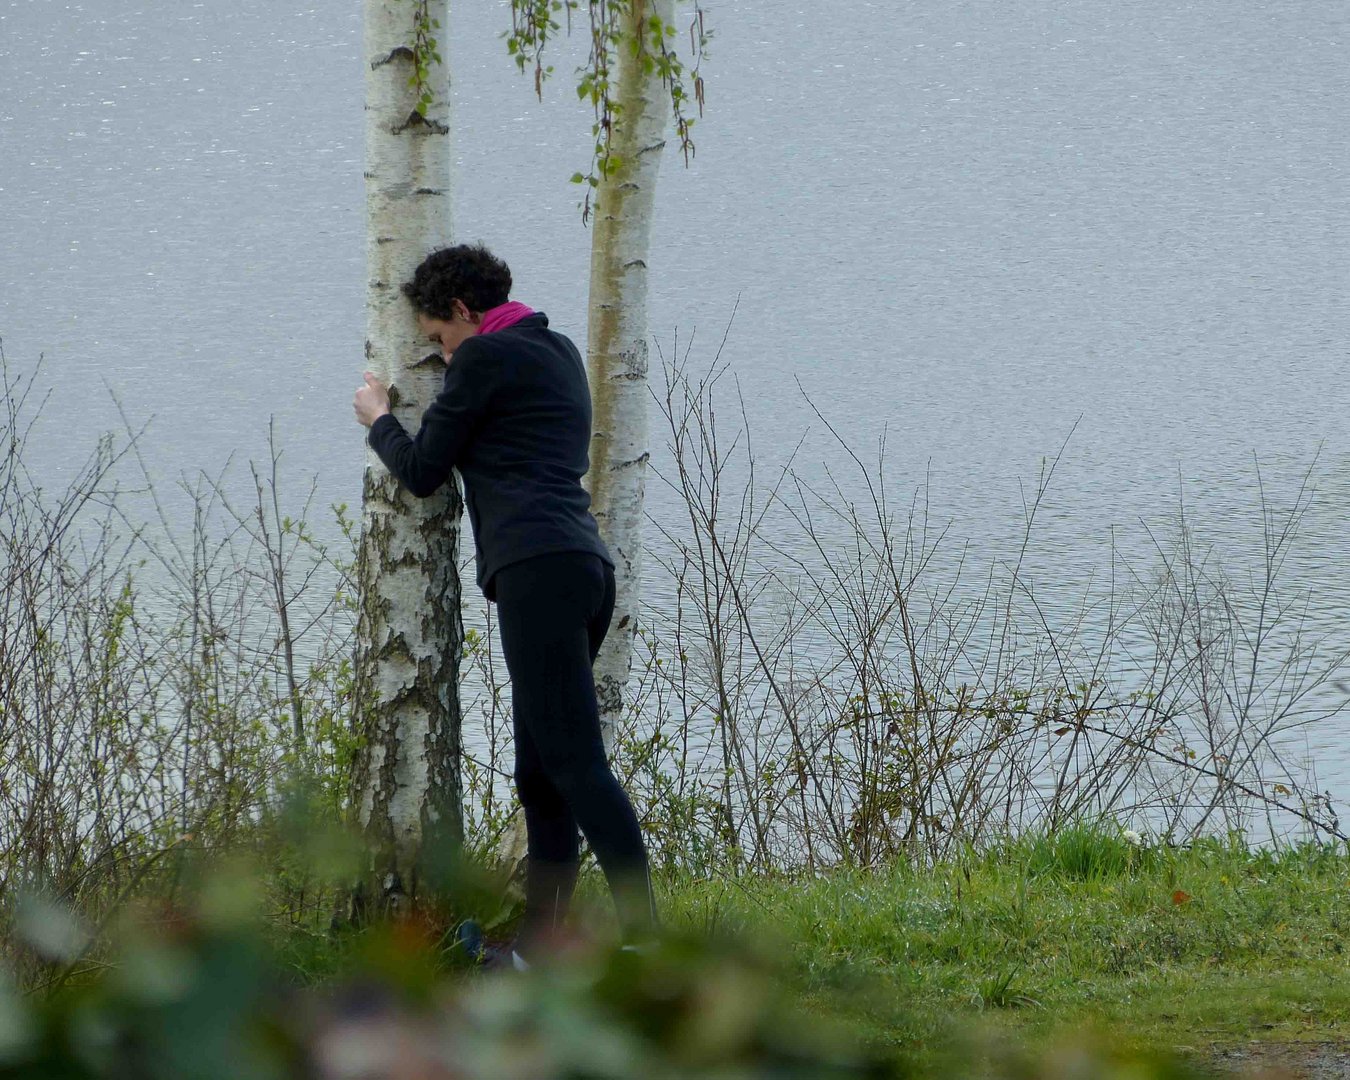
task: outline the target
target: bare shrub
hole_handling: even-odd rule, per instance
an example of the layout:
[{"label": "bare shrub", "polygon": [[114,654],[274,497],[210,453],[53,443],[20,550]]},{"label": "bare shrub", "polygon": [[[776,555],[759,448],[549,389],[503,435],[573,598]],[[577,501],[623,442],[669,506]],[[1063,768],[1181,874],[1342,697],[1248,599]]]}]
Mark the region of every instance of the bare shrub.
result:
[{"label": "bare shrub", "polygon": [[[151,886],[171,891],[184,865],[242,844],[256,844],[288,793],[303,788],[340,815],[344,790],[340,777],[353,748],[346,707],[350,691],[351,610],[345,564],[316,543],[301,521],[283,515],[277,489],[275,444],[268,475],[254,474],[257,504],[239,512],[227,504],[219,479],[202,478],[183,490],[191,521],[178,528],[146,482],[143,462],[136,487],[121,476],[137,463],[137,433],[105,438],[65,490],[51,495],[24,465],[25,447],[44,404],[33,396],[40,365],[27,379],[15,374],[0,354],[5,403],[0,460],[0,919],[7,923],[24,893],[48,893],[99,925],[131,894]],[[297,919],[324,905],[298,864],[286,895]],[[132,521],[127,507],[148,501],[159,521]],[[31,979],[32,956],[11,956]]]},{"label": "bare shrub", "polygon": [[[1023,571],[1056,462],[1049,461],[1026,500],[1019,547],[1008,561],[978,568],[927,511],[926,489],[895,499],[883,440],[867,460],[818,412],[838,451],[822,484],[785,462],[764,482],[741,399],[719,358],[702,376],[690,375],[687,350],[655,395],[668,440],[666,482],[686,512],[682,521],[654,521],[653,558],[667,578],[660,598],[648,600],[615,758],[659,866],[700,874],[795,871],[905,859],[922,864],[1032,828],[1051,830],[1106,816],[1180,843],[1215,832],[1276,841],[1293,831],[1345,841],[1330,796],[1315,791],[1290,754],[1290,736],[1342,713],[1344,661],[1306,633],[1306,599],[1281,576],[1313,494],[1307,478],[1289,508],[1277,509],[1261,487],[1262,561],[1244,582],[1227,577],[1184,518],[1154,537],[1154,563],[1132,567],[1114,555],[1104,587],[1085,586],[1075,612],[1050,617],[1043,588]],[[314,491],[291,513],[280,490],[276,437],[264,465],[250,464],[251,497],[235,504],[224,474],[182,482],[175,513],[155,494],[133,430],[103,439],[66,489],[53,494],[27,472],[24,447],[44,404],[0,355],[5,401],[0,451],[0,930],[25,890],[53,893],[98,928],[126,897],[150,888],[173,891],[184,866],[245,845],[273,861],[279,915],[298,923],[325,921],[336,889],[306,855],[316,831],[344,820],[358,734],[351,730],[354,525],[337,506],[338,541],[323,543],[309,529]],[[468,619],[463,710],[467,840],[474,855],[514,863],[523,853],[524,835],[510,786],[510,704],[490,607]],[[18,953],[25,982],[65,978],[95,956],[56,969]],[[298,842],[276,843],[296,802],[305,805]]]},{"label": "bare shrub", "polygon": [[889,490],[884,438],[869,463],[816,411],[860,495],[832,472],[815,486],[788,461],[766,486],[760,481],[743,403],[735,393],[731,434],[719,413],[728,399],[725,364],[692,378],[685,353],[655,397],[667,430],[671,486],[688,512],[687,528],[657,522],[676,601],[647,612],[647,657],[620,742],[625,770],[640,793],[660,861],[690,869],[808,869],[840,862],[867,866],[898,858],[927,862],[1025,830],[1107,818],[1144,825],[1176,844],[1216,831],[1277,840],[1293,831],[1345,840],[1328,795],[1313,792],[1292,760],[1292,734],[1343,713],[1345,701],[1330,692],[1347,659],[1306,636],[1302,602],[1280,574],[1312,495],[1307,479],[1285,511],[1272,507],[1262,487],[1263,561],[1242,595],[1197,547],[1183,515],[1169,540],[1156,536],[1157,567],[1128,568],[1115,555],[1104,592],[1087,589],[1073,617],[1055,622],[1022,567],[1036,540],[1036,518],[1059,459],[1049,461],[1025,502],[1021,547],[1011,562],[973,571],[963,553],[939,559],[954,542],[928,519],[924,489],[897,505]]}]

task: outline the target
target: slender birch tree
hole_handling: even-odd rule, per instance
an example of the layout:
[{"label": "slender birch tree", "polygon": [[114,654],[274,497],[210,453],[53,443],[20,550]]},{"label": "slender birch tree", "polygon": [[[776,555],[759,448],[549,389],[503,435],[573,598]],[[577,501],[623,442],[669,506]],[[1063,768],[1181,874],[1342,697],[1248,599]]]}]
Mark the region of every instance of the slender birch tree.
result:
[{"label": "slender birch tree", "polygon": [[[647,308],[651,223],[661,159],[672,122],[687,164],[693,152],[690,97],[702,111],[703,85],[698,69],[710,36],[697,2],[689,32],[692,66],[686,66],[676,50],[675,0],[587,0],[592,54],[580,73],[579,94],[593,103],[595,145],[590,174],[575,174],[572,181],[587,186],[582,220],[593,220],[588,319],[588,372],[594,411],[589,473],[585,481],[600,530],[616,562],[616,602],[613,623],[594,667],[606,745],[611,746],[631,668],[632,642],[637,633],[646,465],[649,460],[649,341]],[[563,8],[569,21],[582,0],[513,0],[513,28],[507,46],[523,70],[533,61],[537,94],[549,72],[540,55],[551,33],[560,29],[554,14]]]},{"label": "slender birch tree", "polygon": [[620,39],[631,44],[620,51],[610,142],[611,168],[604,170],[596,192],[592,237],[588,314],[588,375],[593,399],[593,429],[587,485],[598,525],[616,564],[616,601],[612,626],[593,666],[605,743],[611,749],[631,669],[632,644],[638,625],[646,464],[649,459],[649,356],[647,304],[651,221],[670,105],[669,97],[649,53],[645,28],[648,12],[664,26],[674,21],[674,0],[634,0],[620,16]]},{"label": "slender birch tree", "polygon": [[[414,903],[434,862],[452,856],[462,838],[459,673],[463,636],[457,566],[461,501],[454,483],[427,500],[410,497],[369,450],[364,473],[362,531],[358,565],[360,604],[356,666],[356,723],[363,742],[353,771],[354,807],[370,851],[369,866],[353,902],[356,917],[376,911],[397,913]],[[366,366],[388,385],[394,414],[413,430],[442,384],[445,369],[439,355],[428,357],[400,288],[428,252],[449,242],[451,233],[449,80],[435,41],[441,23],[448,22],[448,0],[364,0],[367,235],[367,307]]]}]

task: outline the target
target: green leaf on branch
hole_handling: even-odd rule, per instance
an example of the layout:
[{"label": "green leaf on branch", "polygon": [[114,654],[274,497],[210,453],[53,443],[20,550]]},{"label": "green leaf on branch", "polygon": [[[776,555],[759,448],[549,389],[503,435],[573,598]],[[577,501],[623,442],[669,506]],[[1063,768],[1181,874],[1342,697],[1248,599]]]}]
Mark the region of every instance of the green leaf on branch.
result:
[{"label": "green leaf on branch", "polygon": [[[712,34],[707,28],[700,0],[694,0],[692,18],[687,27],[684,58],[679,54],[681,32],[674,23],[628,0],[546,0],[511,0],[512,27],[506,34],[508,51],[523,74],[529,65],[534,68],[536,94],[542,98],[542,83],[555,72],[553,66],[545,66],[540,57],[550,38],[562,29],[552,13],[566,12],[568,34],[572,32],[572,15],[586,10],[591,49],[587,62],[578,69],[576,87],[578,100],[589,100],[594,110],[596,140],[589,174],[573,173],[572,183],[586,181],[593,187],[598,186],[597,176],[610,177],[618,166],[609,153],[615,133],[622,125],[620,101],[616,101],[619,64],[627,65],[631,56],[647,80],[659,80],[671,103],[672,124],[688,166],[694,152],[690,118],[684,114],[690,99],[696,102],[701,116],[705,100],[704,82],[699,70]],[[589,199],[582,215],[586,221]]]}]

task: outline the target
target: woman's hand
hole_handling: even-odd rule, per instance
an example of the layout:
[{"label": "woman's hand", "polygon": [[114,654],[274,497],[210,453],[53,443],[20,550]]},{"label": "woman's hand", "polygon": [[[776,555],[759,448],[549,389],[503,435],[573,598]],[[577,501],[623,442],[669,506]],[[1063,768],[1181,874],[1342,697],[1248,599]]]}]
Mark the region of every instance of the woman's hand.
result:
[{"label": "woman's hand", "polygon": [[365,385],[356,392],[353,404],[357,420],[362,426],[369,427],[381,416],[390,413],[390,402],[387,388],[370,372],[364,374]]}]

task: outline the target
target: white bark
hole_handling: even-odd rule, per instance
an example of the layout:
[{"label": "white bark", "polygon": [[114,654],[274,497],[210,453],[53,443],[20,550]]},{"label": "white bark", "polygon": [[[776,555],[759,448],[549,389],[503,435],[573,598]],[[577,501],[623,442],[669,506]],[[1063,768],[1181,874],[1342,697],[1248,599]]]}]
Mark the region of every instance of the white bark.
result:
[{"label": "white bark", "polygon": [[[365,741],[353,773],[357,813],[369,845],[371,865],[357,904],[396,909],[415,899],[429,860],[445,857],[462,836],[458,672],[463,640],[457,561],[461,504],[453,483],[428,500],[411,497],[368,450],[363,489],[363,528],[358,571],[361,599],[356,668],[356,724]],[[405,0],[365,0],[367,259],[367,315],[366,366],[391,387],[395,416],[412,432],[443,382],[442,361],[420,362],[433,350],[422,338],[401,287],[429,251],[450,242],[449,75],[433,62],[427,79],[437,95],[424,120],[416,113],[417,91],[407,84],[413,73],[413,5]],[[443,43],[448,30],[448,0],[431,0],[431,15],[443,25],[437,35]]]},{"label": "white bark", "polygon": [[648,459],[649,354],[647,304],[650,229],[656,186],[670,112],[668,93],[657,72],[646,73],[628,43],[643,32],[643,22],[653,14],[669,25],[674,15],[674,0],[635,0],[625,23],[616,98],[619,106],[611,149],[621,164],[598,188],[593,229],[589,308],[589,376],[595,411],[588,486],[599,527],[616,563],[616,608],[610,632],[594,666],[606,746],[613,748],[614,726],[623,709],[637,619],[642,553],[641,529]]}]

